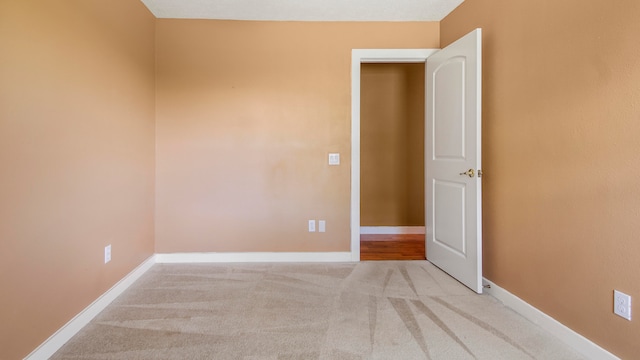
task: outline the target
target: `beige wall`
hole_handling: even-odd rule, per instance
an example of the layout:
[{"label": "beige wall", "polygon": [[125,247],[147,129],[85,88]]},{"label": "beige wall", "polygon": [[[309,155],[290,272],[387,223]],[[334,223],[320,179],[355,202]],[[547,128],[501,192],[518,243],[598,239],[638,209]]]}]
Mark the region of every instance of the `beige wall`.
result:
[{"label": "beige wall", "polygon": [[[16,359],[24,357],[73,317],[153,253],[154,99],[154,18],[138,0],[97,1],[93,0],[39,1],[0,1],[0,153],[0,359]],[[103,248],[110,243],[113,247],[113,261],[106,266],[103,262]]]},{"label": "beige wall", "polygon": [[612,290],[619,289],[634,297],[632,313],[640,314],[640,194],[640,61],[640,20],[640,3],[636,0],[607,1],[553,0],[529,1],[467,0],[440,24],[443,46],[476,27],[482,27],[484,32],[483,158],[484,168],[484,271],[488,278],[590,339],[625,359],[637,358],[640,353],[640,323],[637,318],[629,322],[613,314]]},{"label": "beige wall", "polygon": [[[167,20],[159,19],[157,24],[157,146],[156,251],[160,253],[180,252],[271,251],[350,251],[350,63],[352,48],[431,48],[439,46],[439,23],[322,23]],[[327,233],[307,233],[308,219],[323,219],[327,221]],[[341,152],[341,166],[327,166],[328,152]]]},{"label": "beige wall", "polygon": [[361,226],[424,226],[424,68],[424,64],[362,64],[361,71]]},{"label": "beige wall", "polygon": [[[491,280],[625,359],[640,353],[640,326],[612,315],[612,289],[619,289],[640,299],[640,241],[640,181],[639,65],[640,2],[629,0],[507,2],[495,0],[468,0],[441,23],[289,23],[159,20],[156,28],[157,66],[154,85],[154,19],[138,0],[41,2],[26,0],[0,3],[0,240],[0,358],[22,358],[154,251],[154,110],[157,121],[156,251],[349,251],[350,55],[351,48],[431,48],[446,45],[477,26],[484,28],[484,272]],[[307,219],[327,219],[327,234],[306,233]],[[327,152],[341,152],[342,166],[327,167]],[[102,265],[103,247],[113,244],[113,262]]]}]

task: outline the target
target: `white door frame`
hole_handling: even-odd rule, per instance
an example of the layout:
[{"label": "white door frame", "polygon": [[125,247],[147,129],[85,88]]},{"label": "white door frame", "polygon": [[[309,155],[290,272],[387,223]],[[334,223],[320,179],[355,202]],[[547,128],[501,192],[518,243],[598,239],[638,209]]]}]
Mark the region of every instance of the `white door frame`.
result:
[{"label": "white door frame", "polygon": [[425,63],[428,57],[441,49],[352,49],[351,76],[351,183],[351,261],[360,261],[360,150],[360,125],[361,63]]}]

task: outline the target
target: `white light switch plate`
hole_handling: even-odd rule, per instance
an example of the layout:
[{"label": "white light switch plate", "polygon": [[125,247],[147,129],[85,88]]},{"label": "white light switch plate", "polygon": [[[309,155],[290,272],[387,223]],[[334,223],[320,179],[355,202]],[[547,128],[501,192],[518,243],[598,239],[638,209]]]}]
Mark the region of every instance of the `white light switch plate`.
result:
[{"label": "white light switch plate", "polygon": [[340,163],[340,154],[338,153],[330,153],[329,156],[328,161],[329,159],[329,165],[339,165]]},{"label": "white light switch plate", "polygon": [[319,220],[318,225],[318,231],[321,232],[325,232],[326,230],[326,221],[324,220]]}]

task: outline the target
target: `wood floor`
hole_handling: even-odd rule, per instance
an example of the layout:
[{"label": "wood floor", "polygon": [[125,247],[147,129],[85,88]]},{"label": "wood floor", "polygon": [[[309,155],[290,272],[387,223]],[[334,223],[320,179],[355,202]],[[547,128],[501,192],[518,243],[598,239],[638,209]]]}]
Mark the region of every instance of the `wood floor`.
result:
[{"label": "wood floor", "polygon": [[360,253],[361,260],[425,260],[425,238],[424,234],[417,235],[413,234],[404,234],[402,235],[361,235],[360,238],[361,255]]}]

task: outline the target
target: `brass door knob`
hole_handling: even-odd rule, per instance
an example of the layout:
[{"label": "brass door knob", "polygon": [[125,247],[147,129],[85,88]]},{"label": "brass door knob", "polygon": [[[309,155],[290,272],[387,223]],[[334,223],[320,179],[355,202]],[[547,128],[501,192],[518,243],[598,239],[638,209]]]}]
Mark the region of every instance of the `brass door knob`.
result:
[{"label": "brass door knob", "polygon": [[460,175],[466,175],[470,177],[471,178],[473,178],[475,174],[475,173],[474,169],[470,169],[465,172],[460,173]]}]

